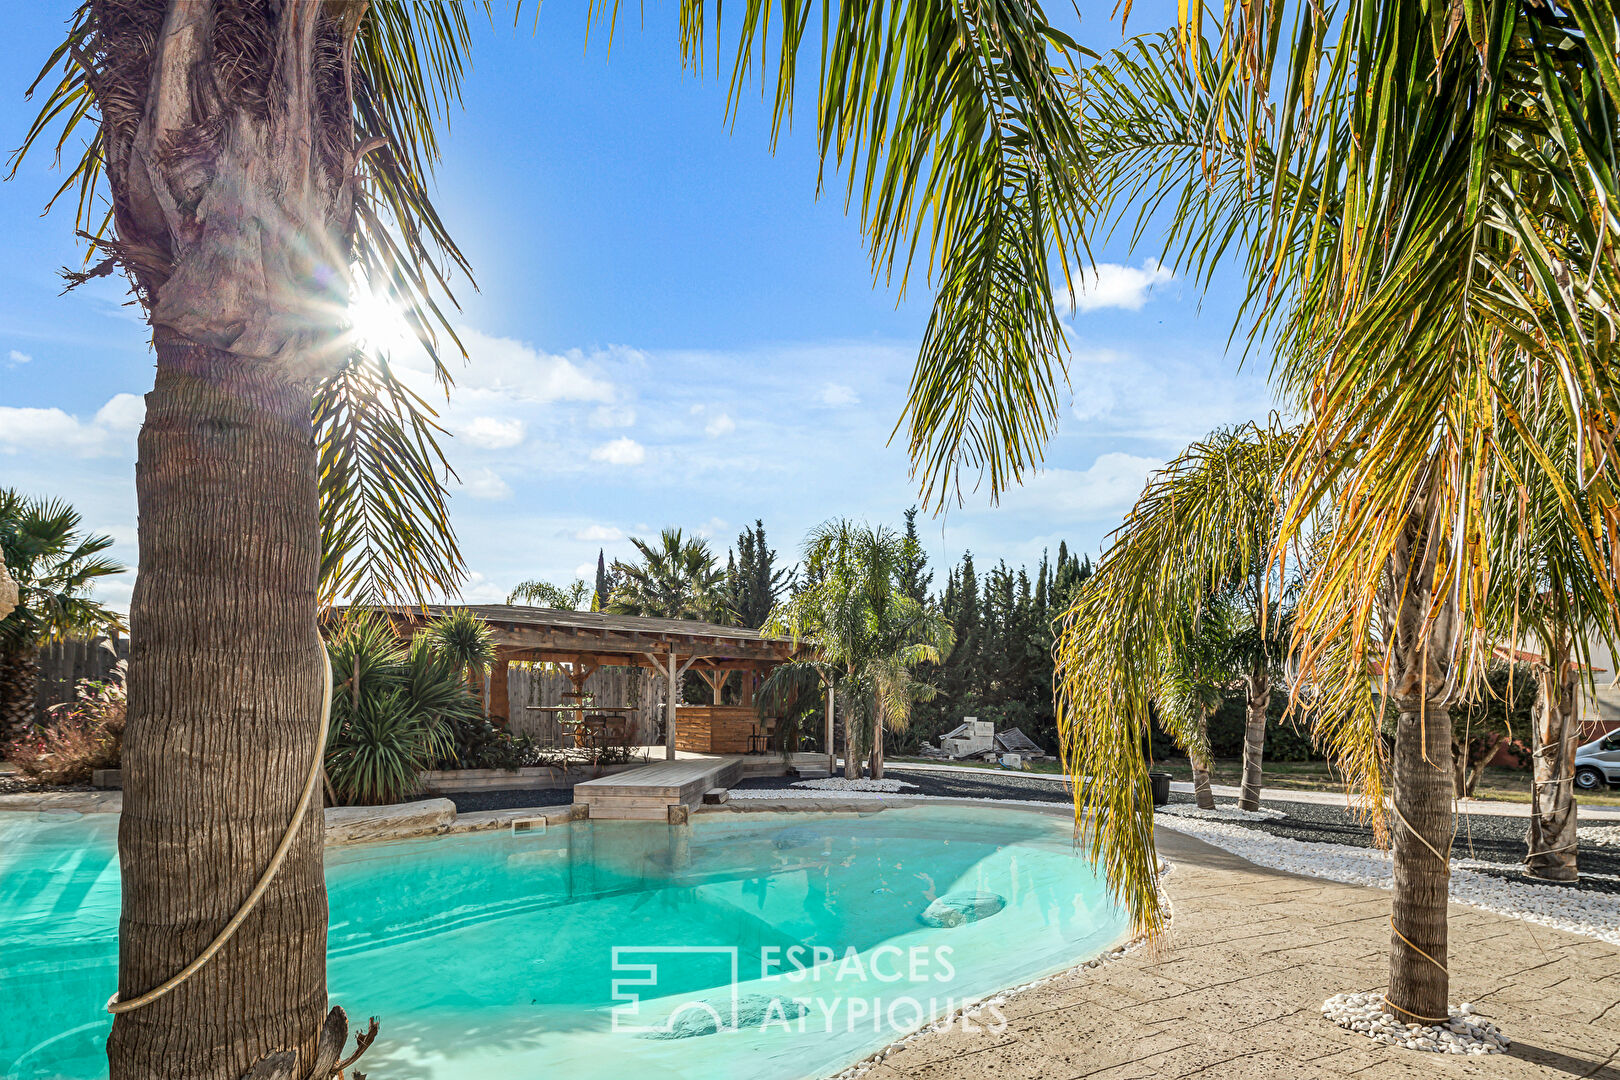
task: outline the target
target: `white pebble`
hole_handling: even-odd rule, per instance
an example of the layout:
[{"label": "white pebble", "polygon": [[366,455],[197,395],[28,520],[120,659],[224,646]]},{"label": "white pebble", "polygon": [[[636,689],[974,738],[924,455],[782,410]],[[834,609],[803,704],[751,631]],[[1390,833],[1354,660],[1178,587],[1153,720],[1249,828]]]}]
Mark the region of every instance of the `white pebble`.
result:
[{"label": "white pebble", "polygon": [[1475,1055],[1500,1053],[1511,1043],[1489,1021],[1465,1018],[1474,1014],[1474,1006],[1470,1002],[1451,1010],[1451,1019],[1443,1025],[1428,1026],[1398,1021],[1393,1014],[1386,1012],[1382,994],[1372,993],[1341,993],[1323,1001],[1321,1010],[1325,1018],[1346,1029],[1364,1034],[1378,1042],[1428,1052]]}]

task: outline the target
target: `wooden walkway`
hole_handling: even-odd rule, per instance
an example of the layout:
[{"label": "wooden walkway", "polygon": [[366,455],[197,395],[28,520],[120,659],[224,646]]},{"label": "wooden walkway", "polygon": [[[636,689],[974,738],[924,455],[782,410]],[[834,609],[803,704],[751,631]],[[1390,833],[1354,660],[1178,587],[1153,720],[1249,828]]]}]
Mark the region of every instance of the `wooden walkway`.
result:
[{"label": "wooden walkway", "polygon": [[601,819],[669,821],[671,807],[691,807],[700,804],[704,792],[712,788],[731,786],[741,774],[741,757],[695,757],[663,761],[579,784],[574,787],[574,801],[586,805],[590,818]]},{"label": "wooden walkway", "polygon": [[790,763],[804,775],[825,775],[825,758],[818,754],[795,754],[789,763],[778,754],[762,755],[690,756],[657,762],[575,785],[574,801],[587,807],[588,816],[594,819],[671,821],[673,807],[677,816],[684,815],[685,809],[698,805],[707,790],[730,787],[746,775],[783,775]]}]

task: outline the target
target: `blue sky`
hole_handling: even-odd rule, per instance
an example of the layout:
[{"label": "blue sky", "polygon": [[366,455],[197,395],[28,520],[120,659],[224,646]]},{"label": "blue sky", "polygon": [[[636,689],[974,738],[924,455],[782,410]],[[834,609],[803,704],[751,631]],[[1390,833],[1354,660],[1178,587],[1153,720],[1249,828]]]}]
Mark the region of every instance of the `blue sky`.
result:
[{"label": "blue sky", "polygon": [[[551,4],[514,27],[479,25],[463,113],[453,116],[438,181],[439,207],[476,267],[478,291],[462,287],[460,324],[472,356],[443,412],[459,477],[451,509],[473,575],[464,595],[487,602],[528,576],[567,581],[605,548],[609,558],[630,552],[628,538],[674,524],[709,535],[722,550],[757,516],[785,555],[814,523],[839,515],[895,523],[916,497],[902,445],[890,445],[931,296],[919,276],[904,299],[873,277],[856,220],[846,215],[837,181],[817,200],[815,142],[807,129],[768,149],[767,107],[753,94],[728,125],[722,80],[680,70],[674,4],[648,4],[640,25],[628,6],[610,53],[599,30],[586,51],[583,6]],[[982,495],[925,524],[924,541],[937,564],[971,549],[979,562],[1030,562],[1061,540],[1095,553],[1154,467],[1213,426],[1264,416],[1272,404],[1262,359],[1243,368],[1226,348],[1235,297],[1222,281],[1206,296],[1138,254],[1107,248],[1070,321],[1072,386],[1043,472],[993,508]],[[0,189],[0,484],[68,499],[134,563],[134,438],[152,371],[145,327],[117,281],[101,281],[61,297],[57,268],[77,261],[70,213],[38,214],[61,177],[40,157]],[[73,6],[64,0],[14,9],[0,51],[0,144],[17,146],[34,111],[22,95]],[[1120,40],[1111,4],[1088,7],[1078,38],[1102,49]],[[1137,2],[1131,32],[1168,26],[1174,5]],[[127,604],[129,576],[105,586],[107,600]]]}]

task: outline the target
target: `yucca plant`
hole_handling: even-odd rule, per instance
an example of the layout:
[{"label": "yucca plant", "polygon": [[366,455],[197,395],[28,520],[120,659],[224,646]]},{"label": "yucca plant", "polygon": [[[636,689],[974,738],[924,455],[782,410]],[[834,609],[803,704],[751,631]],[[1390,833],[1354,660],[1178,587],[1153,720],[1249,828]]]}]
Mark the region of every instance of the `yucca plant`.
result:
[{"label": "yucca plant", "polygon": [[458,658],[438,649],[426,633],[420,633],[407,645],[401,643],[386,618],[370,612],[348,616],[333,635],[329,646],[334,678],[334,703],[326,755],[326,778],[337,800],[347,803],[377,804],[396,802],[414,791],[420,774],[437,762],[453,756],[456,725],[481,720],[476,699],[468,692]]}]

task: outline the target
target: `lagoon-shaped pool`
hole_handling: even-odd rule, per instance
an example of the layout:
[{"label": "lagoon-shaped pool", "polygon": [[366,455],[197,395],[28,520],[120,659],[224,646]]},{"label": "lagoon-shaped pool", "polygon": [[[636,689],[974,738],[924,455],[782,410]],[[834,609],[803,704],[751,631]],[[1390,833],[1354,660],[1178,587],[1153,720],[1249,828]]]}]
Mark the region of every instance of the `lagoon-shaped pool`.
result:
[{"label": "lagoon-shaped pool", "polygon": [[[633,822],[579,822],[539,832],[471,834],[328,849],[330,993],[356,1023],[379,1016],[381,1036],[360,1064],[365,1072],[392,1080],[527,1080],[560,1075],[576,1080],[664,1077],[683,1080],[797,1080],[827,1075],[970,1001],[1063,969],[1108,949],[1124,937],[1127,924],[1074,844],[1066,818],[1012,809],[930,805],[864,814],[717,813],[696,815],[688,828]],[[115,987],[119,887],[114,816],[0,813],[0,1075],[9,1080],[86,1080],[105,1075],[106,1001]],[[1001,1014],[989,1005],[973,1015],[992,1039]]]}]

